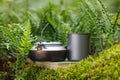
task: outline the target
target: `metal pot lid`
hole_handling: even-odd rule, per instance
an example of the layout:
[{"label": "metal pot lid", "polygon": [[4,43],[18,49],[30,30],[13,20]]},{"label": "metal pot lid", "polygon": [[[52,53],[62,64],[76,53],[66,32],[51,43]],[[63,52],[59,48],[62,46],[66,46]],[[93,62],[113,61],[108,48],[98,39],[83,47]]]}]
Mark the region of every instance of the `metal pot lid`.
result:
[{"label": "metal pot lid", "polygon": [[[42,51],[59,51],[66,50],[63,46],[60,46],[56,47],[45,47],[47,48],[42,47]],[[37,48],[36,47],[38,46],[34,46],[29,50],[35,50],[36,52]]]},{"label": "metal pot lid", "polygon": [[61,42],[36,42],[35,45],[30,49],[33,50],[37,50],[38,47],[41,47],[43,51],[53,51],[62,50],[66,50],[64,46],[62,46]]},{"label": "metal pot lid", "polygon": [[50,47],[42,48],[43,51],[59,51],[66,50],[63,46],[59,46],[57,47]]},{"label": "metal pot lid", "polygon": [[49,42],[38,42],[34,44],[39,44],[50,45],[60,45],[62,43],[60,42],[56,42],[58,41],[52,42],[53,41]]}]

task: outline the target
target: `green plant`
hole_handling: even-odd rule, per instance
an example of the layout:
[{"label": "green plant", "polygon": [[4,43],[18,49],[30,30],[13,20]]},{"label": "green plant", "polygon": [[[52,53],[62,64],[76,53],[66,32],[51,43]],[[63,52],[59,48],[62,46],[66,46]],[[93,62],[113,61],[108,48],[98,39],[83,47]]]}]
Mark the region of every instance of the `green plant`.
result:
[{"label": "green plant", "polygon": [[6,80],[8,78],[5,77],[7,74],[8,73],[0,72],[0,76],[1,80]]},{"label": "green plant", "polygon": [[[119,27],[120,27],[119,17],[120,17],[119,14],[120,14],[120,11],[118,11],[117,15],[113,14],[113,16],[115,16],[115,19],[110,16],[111,13],[105,8],[107,6],[102,3],[101,0],[92,0],[93,1],[81,0],[80,2],[79,0],[66,0],[66,1],[60,0],[58,1],[58,4],[53,4],[54,1],[53,0],[50,0],[51,1],[51,3],[47,3],[48,1],[44,2],[40,0],[39,0],[35,2],[33,0],[31,0],[28,2],[28,0],[21,0],[20,2],[19,0],[2,0],[0,1],[0,59],[6,59],[6,60],[9,60],[9,67],[10,67],[10,70],[8,70],[8,75],[12,74],[12,76],[15,75],[16,79],[24,79],[26,75],[28,75],[28,73],[24,72],[23,67],[25,67],[25,60],[28,54],[28,51],[31,45],[31,39],[28,38],[32,37],[33,40],[33,43],[39,40],[53,40],[53,36],[51,34],[54,34],[52,33],[50,28],[46,32],[43,37],[40,36],[40,32],[47,23],[50,23],[51,26],[53,26],[55,29],[57,33],[57,41],[61,41],[63,43],[64,46],[67,46],[67,35],[71,33],[79,33],[79,32],[90,33],[91,34],[91,37],[95,37],[91,39],[91,45],[93,50],[93,52],[101,51],[103,49],[107,48],[114,44],[115,41],[119,42]],[[37,75],[34,76],[32,74],[35,74],[36,70],[39,69],[38,67],[33,68],[35,69],[35,71],[32,70],[33,72],[32,74],[29,73],[29,75],[32,75],[31,80],[33,76],[34,78],[39,80],[40,77],[41,79],[56,79],[58,78],[64,80],[64,79],[76,78],[76,79],[98,79],[100,75],[100,78],[102,79],[101,76],[108,77],[109,80],[109,74],[111,76],[111,73],[108,71],[108,73],[104,71],[104,73],[102,73],[102,70],[107,70],[107,68],[111,68],[111,65],[115,65],[114,62],[116,63],[119,63],[116,60],[115,61],[112,61],[114,63],[108,64],[108,66],[104,66],[105,65],[105,63],[107,64],[107,62],[104,63],[102,63],[102,60],[100,60],[105,58],[98,58],[99,57],[95,58],[93,57],[87,60],[85,60],[83,62],[80,62],[80,65],[74,65],[75,66],[70,68],[71,68],[64,71],[63,69],[61,73],[60,72],[58,69],[57,72],[55,70],[51,70],[49,71],[49,69],[42,69],[41,67],[40,70],[45,74],[40,73],[39,71],[38,74],[41,74],[41,76]],[[102,65],[106,68],[103,69],[100,67],[100,72],[97,70],[98,68],[90,66],[92,63],[91,59],[95,59],[96,61],[94,65],[102,66],[100,64],[97,64],[97,61],[103,64]],[[41,5],[37,7],[36,4],[37,2],[44,3],[44,5],[42,6],[42,8],[38,8],[38,7],[41,7]],[[73,69],[75,68],[81,70],[80,72],[78,72],[78,73]],[[119,73],[116,70],[115,73],[113,75],[117,76]],[[26,20],[29,19],[29,22],[24,25],[24,23]],[[50,73],[51,71],[53,71],[53,74],[50,74],[46,75],[48,70],[48,73]],[[12,57],[12,59],[15,59],[12,61],[7,58]],[[94,77],[93,75],[98,72],[97,76]],[[112,68],[111,71],[114,71],[115,66],[113,67]],[[109,52],[105,52],[106,53],[106,55],[109,54]],[[113,57],[117,57],[116,55],[112,55]],[[73,73],[77,73],[77,75],[73,75]],[[95,68],[95,70],[92,70],[92,68]],[[104,74],[108,76],[105,76],[101,74]],[[46,78],[43,77],[43,76],[47,76]],[[83,73],[83,72],[88,72],[88,73]],[[97,58],[101,61],[98,61]],[[115,79],[116,79],[114,76],[112,76]],[[111,60],[111,58],[113,59],[111,56],[110,59]],[[109,63],[110,61],[107,60]],[[70,1],[67,3],[67,1]],[[102,41],[99,43],[99,41]],[[99,53],[99,54],[102,54],[102,53]],[[84,65],[84,67],[81,66]],[[88,67],[88,70],[87,70],[87,67]],[[90,73],[93,73],[93,74],[90,74]],[[32,34],[30,35],[30,33]],[[84,64],[86,64],[85,66]],[[110,65],[110,67],[108,67]],[[82,70],[80,68],[82,68]],[[22,74],[20,72],[22,72]],[[31,27],[30,27],[31,24]],[[90,61],[87,61],[90,60]],[[14,66],[15,66],[15,69]],[[90,70],[90,71],[87,71]],[[69,73],[66,73],[69,72]],[[6,74],[5,74],[6,77]],[[60,3],[59,2],[60,1]]]},{"label": "green plant", "polygon": [[[52,4],[49,5],[49,7],[46,7],[42,9],[42,14],[43,12],[44,19],[41,20],[45,23],[43,23],[41,27],[43,27],[43,24],[45,25],[48,22],[54,27],[57,32],[58,39],[57,40],[61,41],[65,46],[67,42],[67,35],[70,33],[80,33],[78,32],[90,33],[92,37],[96,37],[96,39],[93,38],[91,42],[92,46],[96,46],[95,47],[100,50],[97,51],[99,51],[104,48],[109,47],[114,43],[114,38],[112,33],[113,29],[113,24],[111,22],[111,17],[109,15],[107,10],[104,5],[100,0],[94,1],[81,0],[81,2],[77,2],[77,0],[76,1],[76,3],[74,2],[72,3],[76,4],[77,4],[77,6],[70,6],[64,9],[58,6],[56,6]],[[102,42],[102,43],[100,42],[101,40]],[[99,49],[100,47],[102,49]],[[75,9],[73,8],[75,7]],[[96,40],[97,38],[97,42]]]},{"label": "green plant", "polygon": [[[1,42],[3,43],[1,44],[8,43],[9,45],[8,50],[7,48],[8,52],[8,54],[7,52],[6,57],[10,55],[14,60],[14,62],[8,61],[9,65],[9,68],[11,68],[10,73],[12,69],[13,72],[11,74],[17,77],[17,73],[18,74],[20,73],[23,68],[24,70],[25,64],[25,63],[27,56],[29,52],[29,50],[31,47],[31,41],[32,43],[31,34],[31,26],[29,20],[24,26],[23,25],[21,29],[20,25],[17,26],[16,24],[16,28],[14,27],[14,29],[10,30],[9,29],[9,28],[5,27],[0,27],[0,29],[2,32],[3,33],[6,35],[5,38],[8,39],[6,43],[6,41],[3,42],[5,43]],[[12,24],[10,28],[12,27],[13,27]],[[16,34],[17,33],[19,34]]]},{"label": "green plant", "polygon": [[[8,51],[6,50],[10,50],[10,47],[11,49],[15,47],[16,46],[13,44],[17,44],[17,42],[16,38],[12,32],[11,34],[11,32],[8,28],[4,27],[0,27],[0,31],[3,31],[0,33],[4,35],[1,40],[3,40],[1,42],[1,46],[2,48],[1,49],[3,49],[3,51],[1,50],[1,56],[6,57],[7,57],[8,53],[7,55]],[[4,48],[6,52],[2,52],[4,51],[4,50]],[[9,46],[14,45],[12,47]],[[5,54],[6,54],[6,55],[5,56]]]},{"label": "green plant", "polygon": [[25,62],[29,52],[29,50],[31,47],[31,41],[32,43],[30,36],[31,38],[31,26],[29,21],[28,21],[25,26],[25,31],[24,29],[23,36],[21,38],[20,45],[18,47],[18,52],[16,56],[16,67],[15,68],[16,72],[16,80],[18,80],[20,76],[18,75],[17,74],[19,74],[21,69],[23,69],[25,66]]},{"label": "green plant", "polygon": [[119,33],[119,28],[120,30],[119,26],[120,27],[119,23],[120,24],[119,20],[120,22],[119,18],[120,20],[120,8],[119,11],[118,10],[116,17],[115,15],[115,19],[113,19],[113,28],[114,38],[115,42],[119,42],[120,40]]},{"label": "green plant", "polygon": [[89,57],[75,64],[74,64],[67,68],[62,68],[54,70],[52,69],[43,68],[32,66],[26,69],[25,72],[26,73],[28,73],[22,77],[26,78],[24,79],[28,79],[33,80],[31,79],[39,80],[43,79],[44,80],[54,80],[52,79],[57,80],[89,80],[87,79],[92,80],[94,80],[101,79],[99,80],[103,79],[101,80],[107,79],[118,80],[120,79],[119,74],[120,76],[120,70],[119,68],[120,64],[119,59],[120,61],[120,45],[115,45],[110,48],[99,53],[93,56],[89,56]]}]

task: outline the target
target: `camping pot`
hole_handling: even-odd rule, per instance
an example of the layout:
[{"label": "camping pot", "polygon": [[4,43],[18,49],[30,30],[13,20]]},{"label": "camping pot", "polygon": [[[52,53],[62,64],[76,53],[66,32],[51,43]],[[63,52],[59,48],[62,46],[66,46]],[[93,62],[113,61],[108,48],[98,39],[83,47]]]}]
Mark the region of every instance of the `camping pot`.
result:
[{"label": "camping pot", "polygon": [[[36,42],[32,48],[30,50],[29,57],[34,61],[64,61],[66,57],[66,50],[64,46],[62,46],[62,43],[57,41],[45,41],[43,42],[39,41],[41,42]],[[44,27],[42,31],[41,30],[41,35],[42,35],[44,31],[44,29],[45,31],[48,26],[48,23],[46,27],[45,25],[45,29]],[[52,29],[54,29],[53,26]]]},{"label": "camping pot", "polygon": [[68,52],[69,50],[68,59],[71,61],[80,61],[82,59],[86,58],[88,56],[90,49],[90,34],[86,33],[72,33],[74,34],[69,34],[68,37]]}]

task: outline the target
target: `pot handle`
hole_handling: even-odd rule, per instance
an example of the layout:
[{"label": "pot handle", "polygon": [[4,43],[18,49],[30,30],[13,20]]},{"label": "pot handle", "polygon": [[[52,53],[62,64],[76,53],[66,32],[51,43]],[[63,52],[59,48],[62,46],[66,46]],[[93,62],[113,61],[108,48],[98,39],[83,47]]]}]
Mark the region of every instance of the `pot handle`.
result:
[{"label": "pot handle", "polygon": [[46,48],[44,44],[38,44],[36,48],[37,48],[38,52],[39,50],[43,50],[41,49],[43,48],[47,49]]},{"label": "pot handle", "polygon": [[51,28],[54,33],[54,40],[56,40],[57,35],[56,31],[53,26],[49,23],[47,23],[44,27],[41,32],[41,37],[43,37],[43,34],[45,30],[49,27]]}]

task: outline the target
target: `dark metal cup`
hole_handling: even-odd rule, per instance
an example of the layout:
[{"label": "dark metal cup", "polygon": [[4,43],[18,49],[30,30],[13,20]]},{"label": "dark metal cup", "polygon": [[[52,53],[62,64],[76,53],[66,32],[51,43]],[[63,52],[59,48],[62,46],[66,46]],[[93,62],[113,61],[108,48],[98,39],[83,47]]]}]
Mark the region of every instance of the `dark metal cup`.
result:
[{"label": "dark metal cup", "polygon": [[80,33],[76,34],[69,34],[68,37],[68,59],[71,61],[80,61],[82,59],[86,58],[88,56],[90,49],[89,51],[90,45],[90,34],[84,33]]}]

